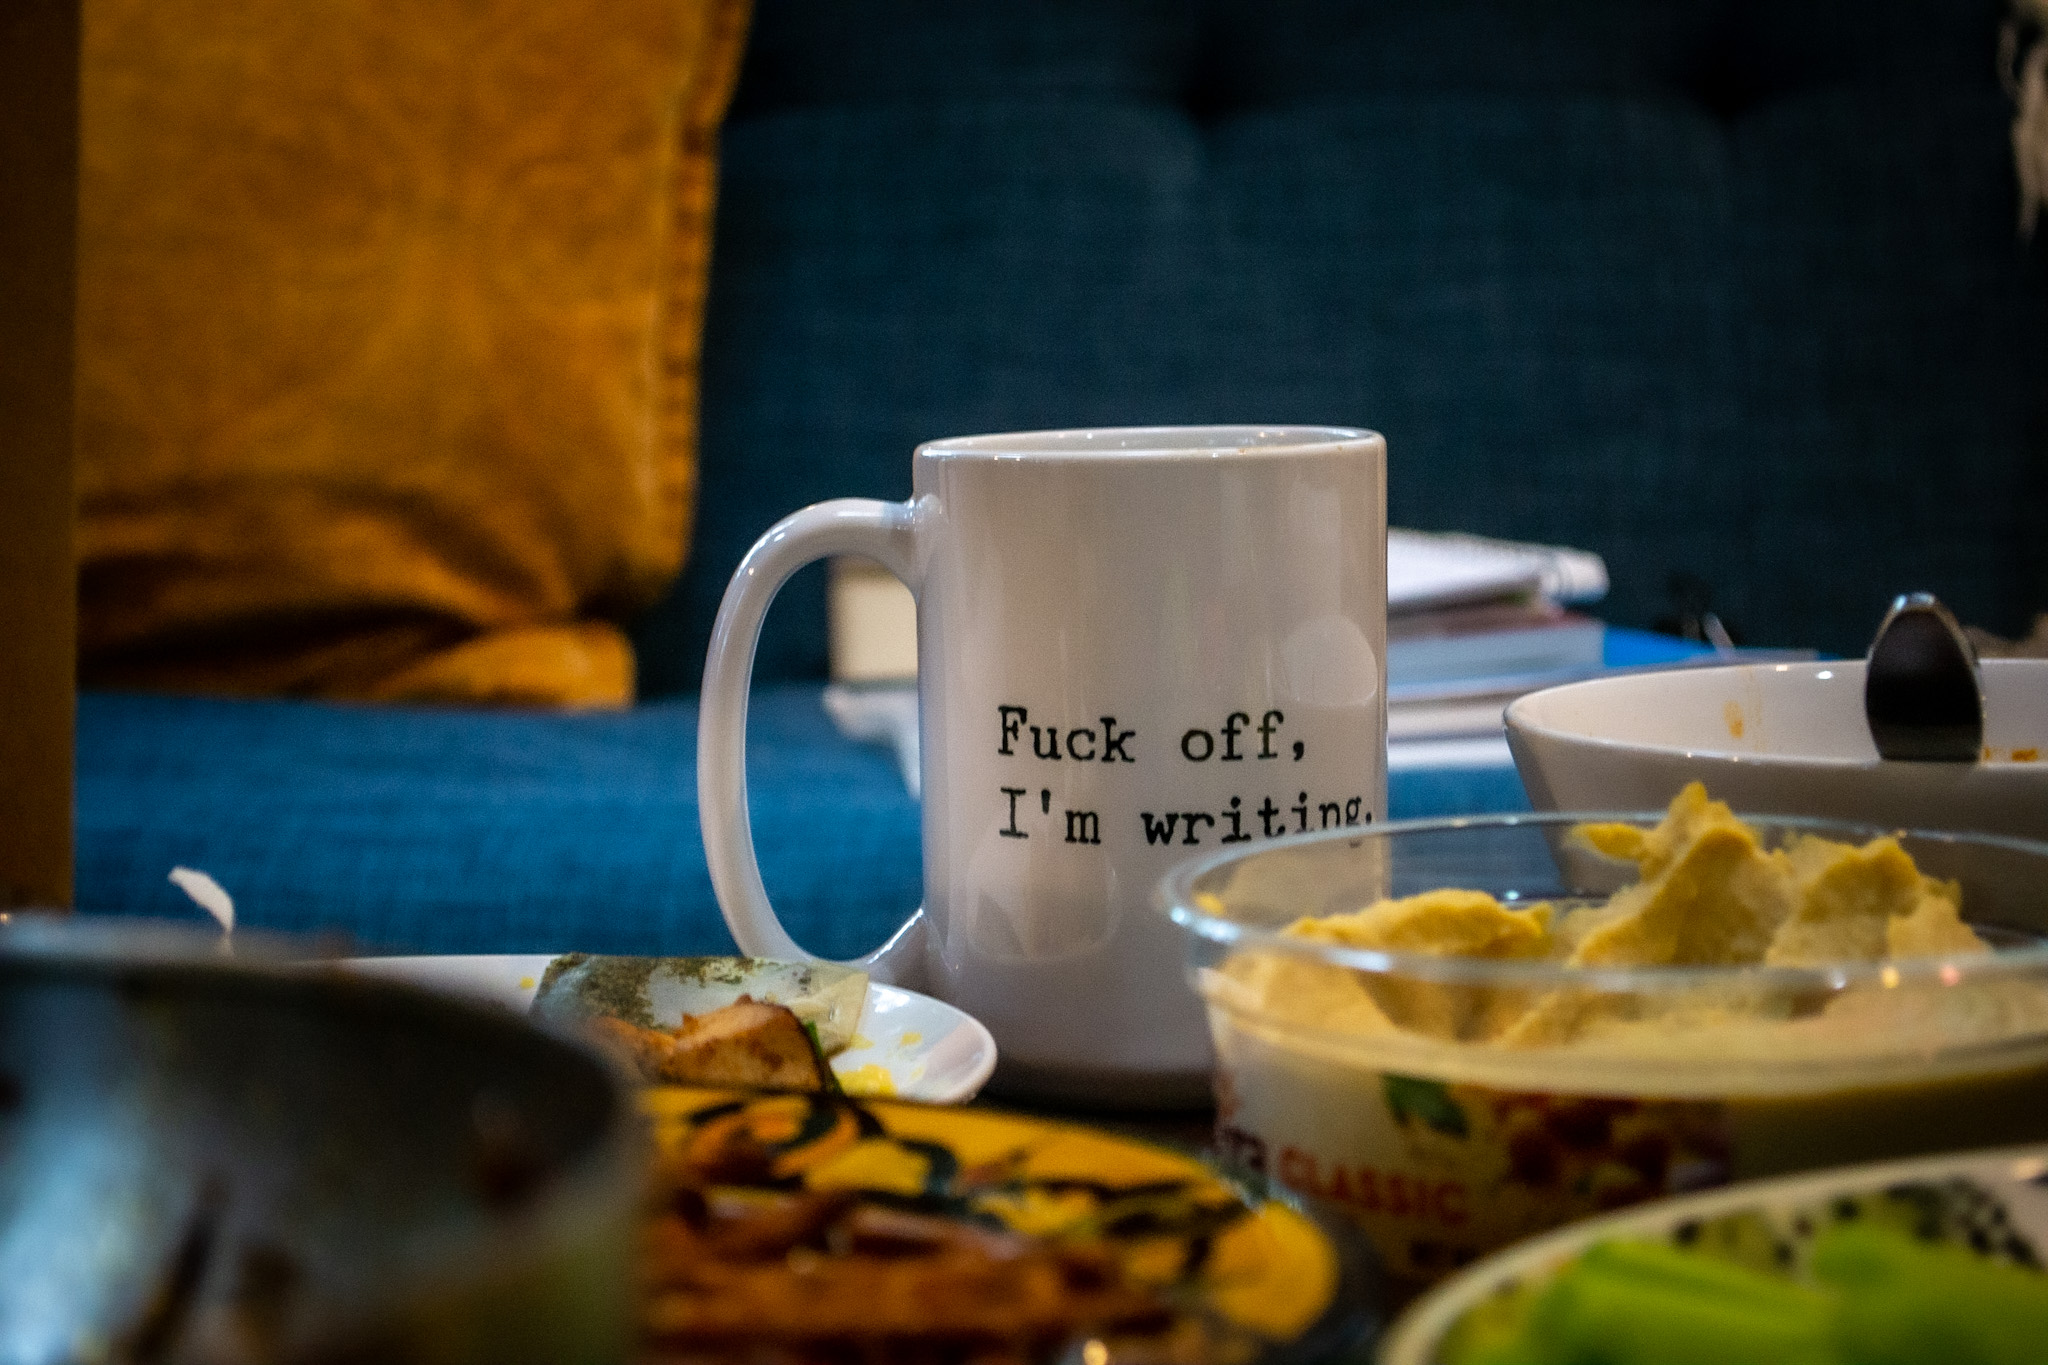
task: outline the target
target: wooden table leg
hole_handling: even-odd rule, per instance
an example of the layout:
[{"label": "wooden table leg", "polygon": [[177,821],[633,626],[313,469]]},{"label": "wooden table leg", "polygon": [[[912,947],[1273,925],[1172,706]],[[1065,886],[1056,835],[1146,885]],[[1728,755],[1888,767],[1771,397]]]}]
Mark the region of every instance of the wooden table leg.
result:
[{"label": "wooden table leg", "polygon": [[76,595],[74,555],[73,376],[81,0],[8,0],[0,9],[0,357],[0,911],[12,906],[69,906],[72,896]]}]

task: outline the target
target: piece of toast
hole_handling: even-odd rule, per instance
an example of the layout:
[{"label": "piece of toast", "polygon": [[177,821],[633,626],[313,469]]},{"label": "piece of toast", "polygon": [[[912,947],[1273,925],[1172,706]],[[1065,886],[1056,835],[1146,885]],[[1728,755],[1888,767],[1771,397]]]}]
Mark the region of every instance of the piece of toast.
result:
[{"label": "piece of toast", "polygon": [[829,1057],[851,1046],[868,994],[868,976],[840,964],[819,962],[794,963],[744,957],[620,957],[574,953],[553,958],[542,977],[532,1008],[535,1015],[571,1023],[608,1015],[648,1029],[676,1030],[686,1016],[707,1014],[744,998],[788,1006],[802,1021],[815,1026],[820,1046]]},{"label": "piece of toast", "polygon": [[809,1028],[788,1008],[742,997],[734,1003],[698,1016],[684,1016],[681,1027],[672,1031],[642,1028],[618,1019],[600,1018],[588,1021],[598,1035],[627,1054],[649,1082],[810,1091],[835,1089],[832,1074]]}]

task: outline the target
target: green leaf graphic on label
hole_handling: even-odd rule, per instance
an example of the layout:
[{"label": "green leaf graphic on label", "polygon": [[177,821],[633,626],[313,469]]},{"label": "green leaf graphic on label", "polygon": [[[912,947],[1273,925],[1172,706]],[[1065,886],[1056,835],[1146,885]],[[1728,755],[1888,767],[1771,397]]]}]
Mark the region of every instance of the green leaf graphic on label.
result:
[{"label": "green leaf graphic on label", "polygon": [[1419,1120],[1437,1132],[1462,1139],[1470,1135],[1465,1115],[1441,1082],[1389,1074],[1382,1077],[1385,1101],[1396,1121],[1405,1124],[1412,1119]]}]

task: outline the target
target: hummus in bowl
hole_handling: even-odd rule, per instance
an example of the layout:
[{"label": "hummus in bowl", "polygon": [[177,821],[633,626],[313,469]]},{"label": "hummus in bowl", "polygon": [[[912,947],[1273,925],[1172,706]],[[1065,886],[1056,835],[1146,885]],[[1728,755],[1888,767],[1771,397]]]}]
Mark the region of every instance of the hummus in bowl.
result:
[{"label": "hummus in bowl", "polygon": [[1347,1207],[1396,1274],[1421,1285],[1502,1244],[1596,1211],[1752,1176],[1930,1151],[2048,1138],[2048,845],[1988,836],[1894,832],[1799,819],[1742,820],[1693,785],[1663,815],[1535,815],[1414,823],[1279,841],[1181,866],[1160,887],[1162,907],[1183,928],[1216,1045],[1219,1145],[1282,1183]]}]

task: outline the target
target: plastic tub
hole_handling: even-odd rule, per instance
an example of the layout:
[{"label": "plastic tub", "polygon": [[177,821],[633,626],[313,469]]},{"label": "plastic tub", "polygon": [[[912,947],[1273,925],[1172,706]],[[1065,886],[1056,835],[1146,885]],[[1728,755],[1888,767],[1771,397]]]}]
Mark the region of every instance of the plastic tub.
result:
[{"label": "plastic tub", "polygon": [[[1344,1205],[1372,1238],[1395,1276],[1424,1284],[1507,1242],[1593,1212],[1749,1177],[1893,1156],[2048,1139],[2048,843],[1916,832],[1897,837],[1924,873],[1960,883],[1964,918],[1996,947],[1990,954],[1823,966],[1574,968],[1557,963],[1370,951],[1280,934],[1286,924],[1450,886],[1488,892],[1507,905],[1601,900],[1637,879],[1635,866],[1601,857],[1572,833],[1585,820],[1655,827],[1662,814],[1532,815],[1404,824],[1283,839],[1181,865],[1158,888],[1161,906],[1185,931],[1192,982],[1205,1002],[1217,1052],[1218,1143],[1227,1154],[1297,1190]],[[1435,1030],[1346,1025],[1340,1017],[1361,988],[1404,1020],[1461,1020],[1563,1000],[1602,1026],[1548,1041],[1470,1041],[1454,1022]],[[1749,820],[1766,849],[1804,832],[1858,844],[1880,832],[1833,821]]]}]

